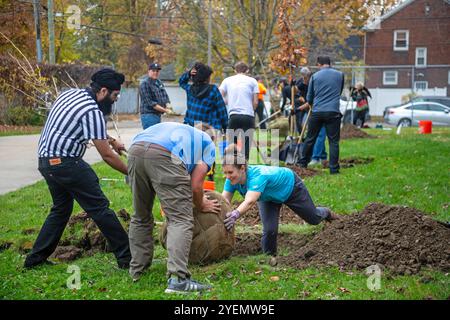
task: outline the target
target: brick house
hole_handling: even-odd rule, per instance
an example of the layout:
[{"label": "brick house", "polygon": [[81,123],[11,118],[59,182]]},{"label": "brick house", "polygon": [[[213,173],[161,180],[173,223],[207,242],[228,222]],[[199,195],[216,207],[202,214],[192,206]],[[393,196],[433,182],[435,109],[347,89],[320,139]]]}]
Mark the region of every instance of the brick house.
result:
[{"label": "brick house", "polygon": [[450,0],[407,0],[369,24],[365,27],[363,59],[366,66],[365,72],[366,86],[370,89],[377,91],[372,104],[375,108],[373,114],[380,114],[385,106],[400,103],[401,97],[413,91],[421,95],[429,95],[450,96]]}]

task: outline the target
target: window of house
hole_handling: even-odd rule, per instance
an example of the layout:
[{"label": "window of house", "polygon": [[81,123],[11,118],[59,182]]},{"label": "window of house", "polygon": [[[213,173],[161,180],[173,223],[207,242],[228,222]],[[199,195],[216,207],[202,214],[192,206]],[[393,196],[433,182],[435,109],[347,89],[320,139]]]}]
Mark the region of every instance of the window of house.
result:
[{"label": "window of house", "polygon": [[398,72],[396,71],[384,71],[383,74],[383,85],[397,85],[398,83]]},{"label": "window of house", "polygon": [[426,81],[415,81],[415,89],[416,91],[420,90],[424,90],[428,89],[428,82]]},{"label": "window of house", "polygon": [[427,64],[427,48],[416,48],[416,67],[425,67]]},{"label": "window of house", "polygon": [[406,51],[408,50],[409,42],[409,31],[407,30],[395,30],[394,33],[394,51]]},{"label": "window of house", "polygon": [[450,69],[448,72],[448,83],[450,86]]}]

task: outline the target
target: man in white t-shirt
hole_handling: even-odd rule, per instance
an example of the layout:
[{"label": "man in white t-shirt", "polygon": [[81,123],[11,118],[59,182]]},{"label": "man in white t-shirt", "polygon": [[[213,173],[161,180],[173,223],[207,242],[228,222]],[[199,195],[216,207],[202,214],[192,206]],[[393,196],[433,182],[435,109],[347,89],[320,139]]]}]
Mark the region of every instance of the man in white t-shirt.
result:
[{"label": "man in white t-shirt", "polygon": [[[247,75],[249,69],[248,65],[243,62],[237,62],[234,67],[236,75],[224,79],[219,89],[228,107],[229,118],[228,129],[236,130],[243,129],[245,136],[245,155],[247,159],[249,158],[250,148],[253,136],[253,132],[255,127],[255,110],[258,104],[258,96],[259,90],[257,82],[255,79]],[[233,139],[236,144],[237,140],[237,132],[233,132]]]}]

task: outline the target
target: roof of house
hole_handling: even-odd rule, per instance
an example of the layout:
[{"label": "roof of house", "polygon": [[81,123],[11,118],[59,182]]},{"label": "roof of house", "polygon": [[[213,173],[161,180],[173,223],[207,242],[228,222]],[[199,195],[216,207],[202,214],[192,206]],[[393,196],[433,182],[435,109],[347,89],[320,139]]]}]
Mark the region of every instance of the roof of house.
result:
[{"label": "roof of house", "polygon": [[405,0],[405,1],[401,3],[383,15],[374,19],[367,24],[366,25],[363,29],[365,31],[373,31],[379,29],[380,29],[380,25],[382,21],[384,21],[403,9],[415,1],[416,0]]}]

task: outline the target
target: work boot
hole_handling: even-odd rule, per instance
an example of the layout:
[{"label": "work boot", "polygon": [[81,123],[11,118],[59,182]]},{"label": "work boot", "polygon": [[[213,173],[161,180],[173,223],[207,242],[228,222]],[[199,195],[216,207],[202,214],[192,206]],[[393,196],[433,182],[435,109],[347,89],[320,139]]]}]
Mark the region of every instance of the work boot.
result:
[{"label": "work boot", "polygon": [[178,293],[183,294],[199,292],[211,289],[213,287],[212,286],[204,284],[202,284],[194,280],[187,278],[189,279],[183,279],[174,277],[170,277],[168,281],[168,286],[166,290],[165,289],[165,293]]}]

